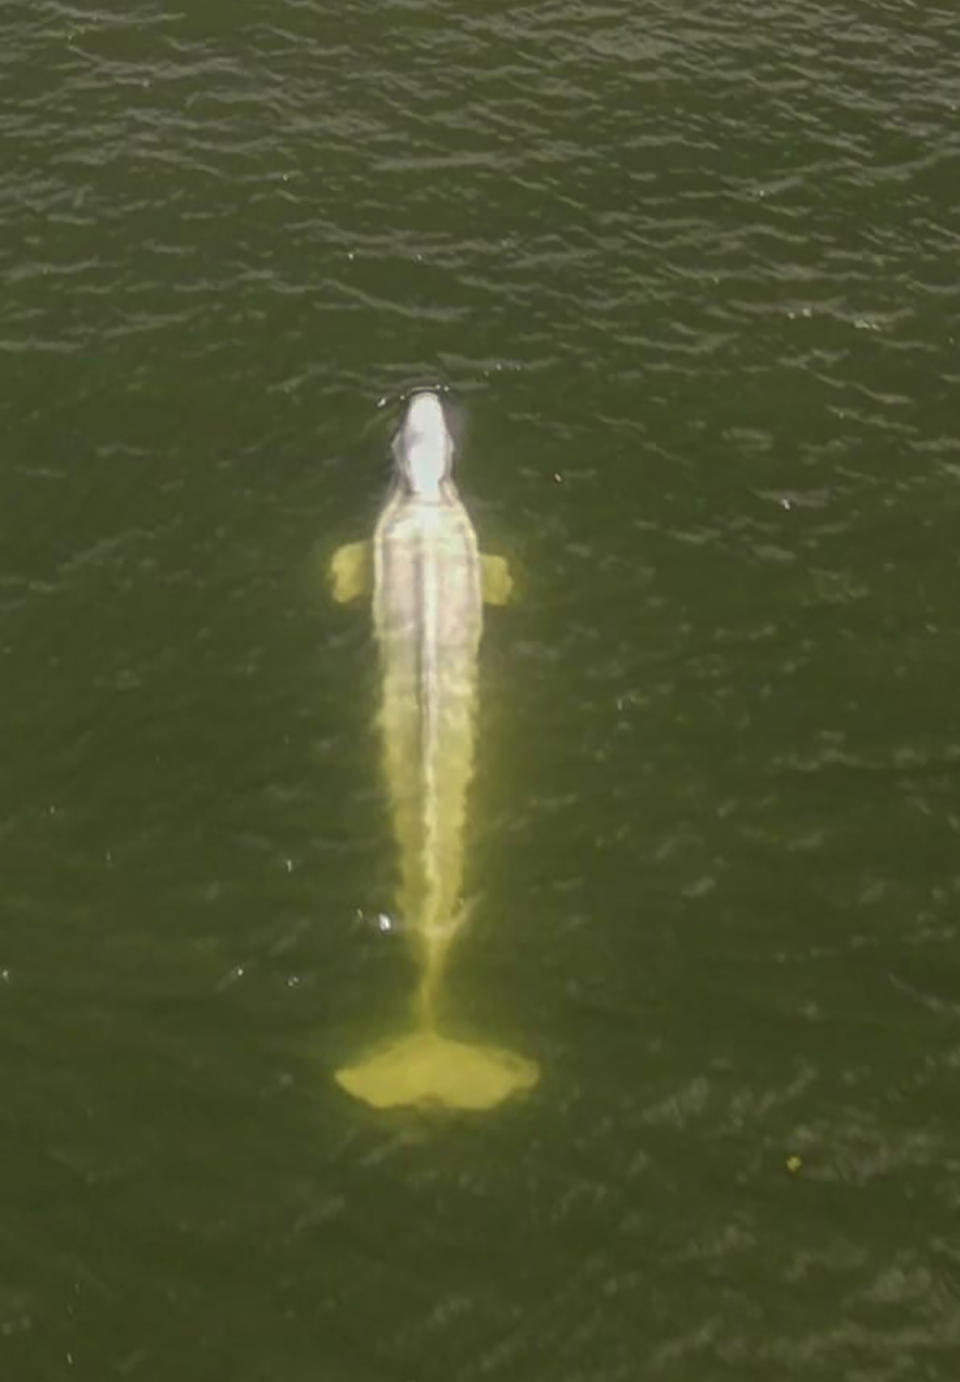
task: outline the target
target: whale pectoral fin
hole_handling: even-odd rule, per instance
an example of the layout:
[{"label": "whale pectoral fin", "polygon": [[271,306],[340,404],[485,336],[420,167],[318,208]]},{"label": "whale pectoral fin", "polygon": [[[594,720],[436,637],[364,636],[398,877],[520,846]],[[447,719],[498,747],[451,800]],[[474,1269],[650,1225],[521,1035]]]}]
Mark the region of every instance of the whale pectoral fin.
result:
[{"label": "whale pectoral fin", "polygon": [[481,556],[483,600],[490,605],[504,605],[509,601],[514,589],[514,583],[507,560],[500,556],[485,554]]},{"label": "whale pectoral fin", "polygon": [[372,586],[372,544],[368,541],[348,543],[336,550],[330,560],[329,573],[333,596],[338,603],[346,603],[370,593]]}]

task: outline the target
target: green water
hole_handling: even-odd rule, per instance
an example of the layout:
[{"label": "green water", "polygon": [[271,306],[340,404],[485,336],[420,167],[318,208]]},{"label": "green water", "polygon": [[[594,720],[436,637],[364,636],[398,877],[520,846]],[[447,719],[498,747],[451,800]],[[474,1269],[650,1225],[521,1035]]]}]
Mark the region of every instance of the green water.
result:
[{"label": "green water", "polygon": [[[960,459],[957,279],[960,17],[949,3],[637,3],[257,0],[245,6],[18,2],[0,13],[0,282],[0,651],[0,855],[6,885],[0,939],[0,1374],[6,1382],[481,1382],[952,1381],[960,1355],[958,846],[957,559]],[[377,675],[367,616],[331,606],[321,576],[326,553],[368,532],[385,488],[388,439],[406,390],[442,384],[460,401],[462,490],[486,546],[512,557],[524,599],[487,617],[467,863],[474,909],[448,984],[449,1011],[464,1028],[531,1054],[544,1073],[532,1097],[478,1117],[371,1112],[345,1098],[330,1073],[370,1038],[402,1022],[413,976],[402,932],[379,929],[392,904],[394,860],[372,725]]]}]

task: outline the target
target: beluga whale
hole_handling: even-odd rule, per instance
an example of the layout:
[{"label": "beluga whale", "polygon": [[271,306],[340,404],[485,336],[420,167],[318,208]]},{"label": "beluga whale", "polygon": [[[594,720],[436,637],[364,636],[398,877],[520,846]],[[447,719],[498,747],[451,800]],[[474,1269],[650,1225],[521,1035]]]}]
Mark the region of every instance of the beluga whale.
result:
[{"label": "beluga whale", "polygon": [[497,1046],[458,1040],[440,1031],[440,989],[451,946],[468,913],[461,899],[467,795],[473,771],[478,658],[484,603],[505,604],[514,584],[505,558],[480,554],[476,533],[452,479],[454,444],[439,395],[422,389],[412,394],[393,442],[394,478],[370,541],[350,543],[333,553],[330,570],[334,598],[342,603],[370,595],[381,670],[381,690],[378,721],[395,838],[399,856],[397,908],[414,949],[419,974],[410,1030],[362,1055],[358,1062],[337,1070],[334,1078],[345,1091],[375,1107],[430,1104],[463,1109],[486,1109],[536,1084],[540,1070],[535,1061]]}]

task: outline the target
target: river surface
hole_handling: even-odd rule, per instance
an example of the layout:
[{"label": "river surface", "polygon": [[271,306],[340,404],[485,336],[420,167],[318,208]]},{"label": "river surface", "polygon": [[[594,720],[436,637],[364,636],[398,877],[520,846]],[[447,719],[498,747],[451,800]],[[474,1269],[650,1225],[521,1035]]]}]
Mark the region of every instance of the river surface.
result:
[{"label": "river surface", "polygon": [[[8,1],[0,12],[0,422],[0,861],[4,882],[0,954],[0,1371],[6,1382],[954,1382],[960,1356],[960,711],[960,413],[960,11],[951,0],[556,0],[520,5],[476,0]],[[523,598],[487,617],[466,860],[473,910],[446,988],[451,1020],[538,1059],[543,1077],[532,1095],[479,1115],[371,1111],[344,1095],[331,1071],[404,1017],[412,983],[375,733],[376,665],[368,612],[334,607],[323,574],[332,549],[369,532],[386,485],[389,438],[407,391],[425,383],[449,389],[462,432],[459,484],[486,547],[511,557]]]}]

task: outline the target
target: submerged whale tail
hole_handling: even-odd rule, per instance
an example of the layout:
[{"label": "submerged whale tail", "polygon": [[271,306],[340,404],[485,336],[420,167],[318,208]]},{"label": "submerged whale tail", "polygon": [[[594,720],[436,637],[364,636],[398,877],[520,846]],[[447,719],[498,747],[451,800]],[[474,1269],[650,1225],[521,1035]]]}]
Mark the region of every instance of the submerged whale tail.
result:
[{"label": "submerged whale tail", "polygon": [[377,1108],[431,1104],[454,1109],[489,1109],[514,1093],[532,1088],[540,1075],[537,1063],[504,1049],[488,1045],[467,1043],[443,1037],[426,1027],[375,1049],[364,1061],[336,1071],[335,1080],[350,1094]]}]

